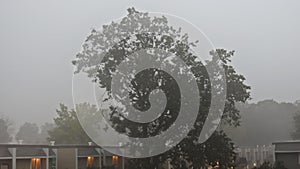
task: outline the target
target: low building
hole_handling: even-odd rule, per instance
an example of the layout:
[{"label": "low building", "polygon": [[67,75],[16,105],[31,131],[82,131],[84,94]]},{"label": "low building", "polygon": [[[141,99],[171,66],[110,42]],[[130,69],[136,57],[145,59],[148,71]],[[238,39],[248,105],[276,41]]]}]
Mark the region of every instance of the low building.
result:
[{"label": "low building", "polygon": [[274,142],[273,145],[275,145],[274,157],[276,157],[273,159],[279,162],[283,162],[283,165],[288,169],[300,169],[300,140],[295,140],[293,141],[286,141]]},{"label": "low building", "polygon": [[274,161],[273,155],[274,149],[275,148],[271,145],[258,145],[256,146],[240,146],[235,149],[235,151],[237,154],[237,162],[236,160],[238,167],[236,168],[241,169],[239,168],[243,169],[252,168],[261,164],[267,161],[273,163]]},{"label": "low building", "polygon": [[102,169],[105,168],[123,169],[125,161],[124,158],[112,154],[104,150],[98,146],[90,145],[33,145],[11,144],[0,144],[0,169],[75,169],[98,168]]}]

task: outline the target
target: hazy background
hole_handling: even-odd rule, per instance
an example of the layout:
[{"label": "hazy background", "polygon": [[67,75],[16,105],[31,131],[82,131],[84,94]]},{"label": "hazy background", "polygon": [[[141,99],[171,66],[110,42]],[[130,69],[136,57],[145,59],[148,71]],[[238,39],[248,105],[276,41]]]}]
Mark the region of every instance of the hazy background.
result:
[{"label": "hazy background", "polygon": [[28,121],[40,124],[52,120],[59,103],[64,103],[72,107],[72,77],[73,69],[71,61],[80,49],[82,43],[93,28],[98,28],[102,25],[125,15],[127,7],[134,7],[138,10],[169,13],[185,18],[204,31],[216,46],[237,51],[233,59],[233,63],[237,70],[247,78],[247,82],[252,88],[252,97],[254,102],[265,99],[274,99],[278,101],[294,102],[300,98],[300,74],[300,53],[299,46],[300,32],[299,11],[300,1],[279,1],[269,0],[243,1],[233,0],[203,2],[195,1],[153,0],[149,1],[133,0],[108,1],[92,0],[73,1],[51,0],[28,0],[22,1],[0,0],[0,114],[9,117],[17,124]]}]

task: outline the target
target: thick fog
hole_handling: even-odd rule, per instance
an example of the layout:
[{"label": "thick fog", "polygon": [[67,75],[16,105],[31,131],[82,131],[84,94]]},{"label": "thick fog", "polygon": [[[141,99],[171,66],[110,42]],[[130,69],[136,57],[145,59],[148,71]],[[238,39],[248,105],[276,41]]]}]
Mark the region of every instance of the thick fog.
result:
[{"label": "thick fog", "polygon": [[300,52],[299,47],[300,31],[299,12],[300,1],[295,0],[287,1],[240,1],[236,0],[202,2],[198,1],[179,1],[175,3],[173,0],[163,1],[158,0],[150,1],[95,1],[62,1],[58,0],[44,1],[33,0],[19,1],[2,1],[0,3],[0,116],[9,117],[16,125],[28,121],[40,124],[51,121],[55,115],[55,110],[61,102],[72,107],[72,78],[73,68],[71,63],[86,37],[90,32],[92,28],[100,28],[103,24],[124,16],[128,7],[134,7],[139,10],[162,12],[173,14],[185,18],[200,28],[209,37],[216,47],[236,50],[236,54],[233,60],[233,64],[239,73],[245,75],[248,84],[252,87],[251,94],[254,102],[265,99],[272,99],[291,102],[300,99],[300,75]]}]

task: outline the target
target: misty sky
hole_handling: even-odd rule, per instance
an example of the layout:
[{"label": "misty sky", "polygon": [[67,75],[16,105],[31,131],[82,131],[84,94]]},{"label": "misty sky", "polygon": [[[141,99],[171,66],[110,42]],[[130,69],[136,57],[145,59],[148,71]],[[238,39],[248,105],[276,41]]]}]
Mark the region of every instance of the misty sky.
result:
[{"label": "misty sky", "polygon": [[300,52],[299,47],[300,31],[300,12],[299,8],[300,4],[299,0],[289,1],[260,0],[252,1],[229,0],[202,2],[196,1],[153,0],[149,1],[139,0],[102,1],[98,0],[67,1],[57,0],[25,0],[21,1],[13,0],[0,0],[0,114],[11,118],[11,120],[18,124],[28,121],[40,123],[52,120],[60,102],[72,107],[72,76],[73,68],[71,63],[86,37],[90,32],[92,28],[98,28],[102,25],[125,15],[127,7],[134,7],[138,10],[170,13],[185,18],[197,26],[206,33],[216,47],[236,50],[236,54],[233,60],[233,66],[247,78],[247,82],[252,88],[252,94],[253,101],[273,98],[278,101],[286,101],[293,102],[300,99],[300,65]]}]

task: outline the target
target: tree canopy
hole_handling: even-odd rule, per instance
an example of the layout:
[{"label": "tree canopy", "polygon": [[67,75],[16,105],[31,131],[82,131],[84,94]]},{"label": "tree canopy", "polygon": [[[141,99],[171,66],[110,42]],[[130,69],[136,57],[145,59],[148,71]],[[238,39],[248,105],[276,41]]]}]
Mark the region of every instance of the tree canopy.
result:
[{"label": "tree canopy", "polygon": [[[162,154],[153,157],[138,159],[130,159],[127,164],[130,169],[152,169],[157,168],[164,164],[166,160],[171,160],[170,162],[174,168],[188,168],[192,167],[196,169],[203,167],[218,165],[222,168],[227,168],[234,165],[235,156],[233,144],[228,136],[221,130],[215,131],[209,139],[204,143],[199,143],[199,138],[204,122],[208,115],[208,111],[211,105],[211,100],[212,96],[210,82],[216,79],[210,79],[206,68],[214,70],[219,70],[214,65],[220,60],[225,72],[227,88],[222,90],[227,90],[225,109],[222,118],[224,123],[235,126],[239,125],[240,115],[236,105],[237,102],[244,102],[250,98],[249,87],[245,83],[245,77],[235,71],[234,67],[230,65],[234,51],[228,51],[224,49],[218,49],[210,52],[211,60],[204,63],[198,61],[196,56],[191,51],[191,47],[197,44],[189,41],[189,38],[187,34],[182,35],[182,32],[168,25],[168,20],[165,16],[152,18],[146,13],[136,11],[134,8],[129,8],[127,17],[124,17],[120,23],[112,23],[108,25],[104,25],[102,31],[93,30],[83,46],[83,50],[78,54],[76,59],[73,63],[77,69],[75,73],[84,72],[102,88],[106,90],[108,94],[112,93],[111,83],[113,74],[117,72],[118,65],[133,53],[141,50],[145,50],[152,54],[164,54],[151,50],[154,46],[161,51],[165,51],[173,53],[176,57],[184,61],[188,67],[179,67],[183,69],[190,68],[196,80],[200,97],[200,106],[196,121],[192,130],[189,131],[188,136],[170,150]],[[109,107],[112,113],[110,116],[111,125],[119,132],[135,137],[148,137],[159,134],[171,126],[178,113],[180,106],[180,92],[173,78],[160,69],[150,68],[139,72],[135,75],[126,75],[136,77],[130,82],[129,97],[134,108],[144,111],[150,108],[149,99],[149,95],[153,89],[162,89],[167,97],[167,104],[165,110],[158,119],[152,122],[143,124],[139,123],[133,123],[121,116],[119,112],[113,106]],[[129,25],[137,25],[130,28],[134,40],[128,36],[129,32],[124,32],[124,27]],[[119,37],[113,36],[116,32],[121,36]],[[216,74],[221,73],[217,71]],[[102,53],[101,50],[106,52]]]}]

